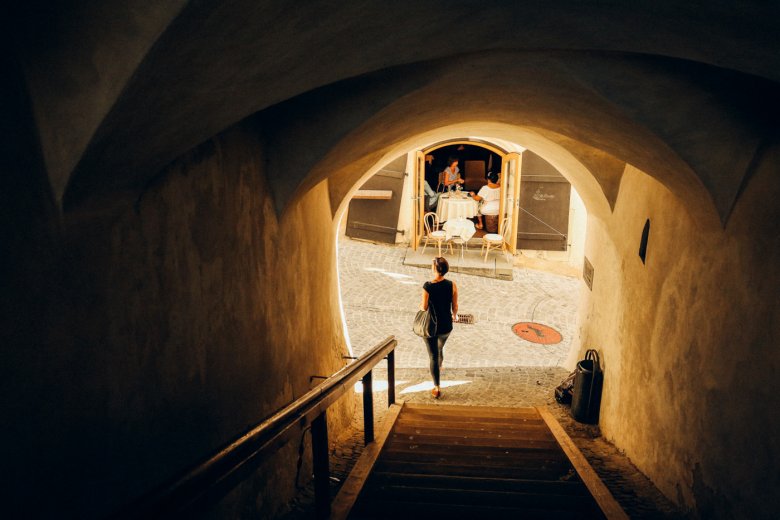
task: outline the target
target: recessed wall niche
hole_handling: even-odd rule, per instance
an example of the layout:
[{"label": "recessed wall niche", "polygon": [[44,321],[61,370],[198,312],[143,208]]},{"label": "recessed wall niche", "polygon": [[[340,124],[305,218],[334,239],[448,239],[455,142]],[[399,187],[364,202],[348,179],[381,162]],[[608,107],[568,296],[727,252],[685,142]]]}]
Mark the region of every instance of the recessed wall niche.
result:
[{"label": "recessed wall niche", "polygon": [[647,248],[650,228],[650,221],[651,220],[647,219],[642,233],[639,250],[639,257],[644,265],[646,261]]}]

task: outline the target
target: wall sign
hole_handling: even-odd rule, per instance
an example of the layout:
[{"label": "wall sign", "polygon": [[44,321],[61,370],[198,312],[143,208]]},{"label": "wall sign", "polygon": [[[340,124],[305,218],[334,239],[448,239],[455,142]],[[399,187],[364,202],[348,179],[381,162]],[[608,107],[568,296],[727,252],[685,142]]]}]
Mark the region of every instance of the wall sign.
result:
[{"label": "wall sign", "polygon": [[593,278],[594,274],[594,269],[592,265],[589,261],[587,257],[584,257],[583,275],[583,279],[590,290],[592,291]]}]

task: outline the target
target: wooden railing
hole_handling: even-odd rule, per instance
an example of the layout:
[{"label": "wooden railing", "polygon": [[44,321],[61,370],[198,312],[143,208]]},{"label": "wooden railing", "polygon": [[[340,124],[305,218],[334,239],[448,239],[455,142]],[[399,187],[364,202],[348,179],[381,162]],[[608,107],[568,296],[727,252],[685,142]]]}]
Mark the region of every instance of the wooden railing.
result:
[{"label": "wooden railing", "polygon": [[212,506],[254,471],[265,460],[291,439],[302,434],[307,428],[311,427],[316,512],[319,518],[328,517],[330,509],[329,488],[328,438],[326,410],[361,379],[363,384],[364,434],[366,445],[374,440],[372,370],[382,359],[387,358],[388,392],[388,407],[395,402],[394,350],[398,341],[391,335],[340,370],[324,380],[321,384],[265,420],[178,479],[145,497],[129,509],[120,513],[118,518],[135,518],[188,517]]}]

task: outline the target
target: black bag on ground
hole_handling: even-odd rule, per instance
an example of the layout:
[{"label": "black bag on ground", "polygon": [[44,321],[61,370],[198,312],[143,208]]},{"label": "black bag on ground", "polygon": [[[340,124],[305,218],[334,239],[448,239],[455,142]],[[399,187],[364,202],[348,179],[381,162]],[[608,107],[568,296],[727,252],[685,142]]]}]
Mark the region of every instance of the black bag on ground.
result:
[{"label": "black bag on ground", "polygon": [[437,327],[437,321],[435,315],[432,310],[430,303],[427,310],[419,310],[415,317],[413,325],[413,332],[419,336],[425,338],[429,338],[436,335]]},{"label": "black bag on ground", "polygon": [[574,382],[576,371],[569,374],[555,389],[554,393],[556,401],[563,404],[567,404],[571,403],[572,399],[572,391],[574,386]]},{"label": "black bag on ground", "polygon": [[572,396],[571,414],[574,419],[580,422],[593,424],[598,422],[601,394],[603,383],[603,373],[600,366],[600,359],[597,350],[589,349],[586,353],[585,359],[580,361],[577,365]]}]

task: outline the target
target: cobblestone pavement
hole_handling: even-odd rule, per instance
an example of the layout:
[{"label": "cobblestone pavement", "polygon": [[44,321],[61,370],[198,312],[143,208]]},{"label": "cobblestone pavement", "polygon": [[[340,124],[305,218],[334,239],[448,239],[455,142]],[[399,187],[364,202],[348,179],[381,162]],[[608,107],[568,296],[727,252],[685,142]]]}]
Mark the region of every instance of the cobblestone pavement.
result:
[{"label": "cobblestone pavement", "polygon": [[[569,416],[568,407],[558,404],[553,397],[553,390],[568,373],[559,364],[566,356],[574,327],[579,283],[576,279],[516,268],[513,282],[460,274],[451,275],[460,288],[462,312],[476,314],[476,325],[458,325],[447,344],[442,372],[442,397],[438,400],[431,399],[427,355],[421,342],[410,330],[412,318],[419,304],[421,285],[430,276],[427,270],[403,266],[404,248],[363,243],[342,238],[339,249],[341,287],[346,320],[356,355],[393,333],[399,340],[396,358],[396,400],[405,402],[510,407],[547,406],[571,437],[621,505],[632,519],[680,519],[685,518],[626,457],[601,437],[598,426],[579,424]],[[347,476],[363,449],[363,413],[358,400],[351,428],[341,432],[331,432],[331,468],[333,497]],[[516,321],[536,321],[551,326],[563,334],[563,342],[550,348],[526,342],[513,334],[510,327]],[[387,374],[383,363],[374,370],[374,407],[376,424],[384,418],[387,405]],[[313,518],[313,489],[310,483],[294,502],[286,520]]]},{"label": "cobblestone pavement", "polygon": [[[531,270],[515,268],[513,282],[467,274],[451,273],[446,276],[456,283],[459,291],[459,313],[474,314],[475,324],[457,324],[445,347],[445,360],[452,367],[558,366],[565,360],[575,331],[578,293],[582,285],[578,279]],[[372,244],[341,237],[339,245],[339,268],[342,299],[347,326],[354,354],[358,355],[391,334],[396,336],[399,343],[396,353],[397,367],[428,367],[427,351],[421,339],[412,333],[411,324],[420,304],[423,283],[432,278],[430,270],[403,265],[406,247]],[[541,345],[526,341],[513,334],[512,325],[521,321],[536,321],[552,327],[562,334],[563,340],[559,344]]]}]

